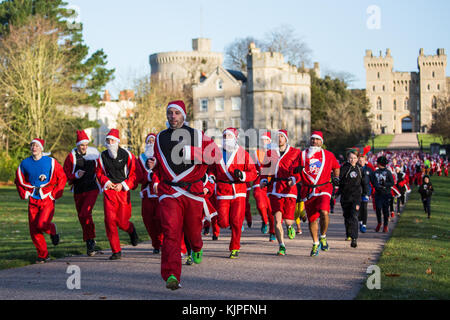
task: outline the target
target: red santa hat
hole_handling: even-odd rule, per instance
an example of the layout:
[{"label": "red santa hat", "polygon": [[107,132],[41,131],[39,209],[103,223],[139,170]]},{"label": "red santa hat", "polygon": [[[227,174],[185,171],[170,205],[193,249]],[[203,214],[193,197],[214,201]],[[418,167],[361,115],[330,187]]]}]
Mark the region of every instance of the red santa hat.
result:
[{"label": "red santa hat", "polygon": [[223,131],[223,135],[230,134],[232,134],[236,140],[238,137],[238,130],[234,128],[228,128]]},{"label": "red santa hat", "polygon": [[145,144],[148,144],[149,143],[149,139],[152,137],[154,137],[156,140],[156,134],[152,133],[148,134],[145,140]]},{"label": "red santa hat", "polygon": [[278,131],[279,135],[283,135],[286,139],[288,143],[289,141],[288,134],[287,130],[282,130],[284,129]]},{"label": "red santa hat", "polygon": [[268,139],[271,143],[271,132],[269,131],[265,132],[261,137],[261,139]]},{"label": "red santa hat", "polygon": [[79,146],[80,144],[89,143],[89,138],[85,132],[84,130],[77,130],[77,139],[76,146]]},{"label": "red santa hat", "polygon": [[120,139],[119,130],[115,129],[111,129],[107,136],[106,135],[106,139],[112,139],[118,141],[116,142],[120,142]]},{"label": "red santa hat", "polygon": [[312,131],[311,138],[316,138],[321,140],[323,144],[324,140],[323,139],[323,133],[320,131],[314,131],[313,133]]},{"label": "red santa hat", "polygon": [[45,141],[41,139],[37,138],[36,138],[32,140],[30,144],[36,143],[40,147],[43,152],[44,150]]},{"label": "red santa hat", "polygon": [[186,119],[187,116],[185,115],[187,114],[185,105],[183,101],[179,100],[175,101],[173,101],[168,104],[167,109],[167,110],[170,108],[174,108],[180,111],[185,119]]}]

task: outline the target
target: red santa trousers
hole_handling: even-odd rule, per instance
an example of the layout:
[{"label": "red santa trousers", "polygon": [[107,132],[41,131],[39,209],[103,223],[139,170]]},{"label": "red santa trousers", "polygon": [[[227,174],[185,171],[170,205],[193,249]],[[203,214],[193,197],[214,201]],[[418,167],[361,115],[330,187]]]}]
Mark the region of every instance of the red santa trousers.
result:
[{"label": "red santa trousers", "polygon": [[142,198],[142,207],[141,212],[144,224],[149,235],[152,241],[152,245],[154,249],[160,249],[163,240],[163,236],[160,217],[157,211],[158,206],[159,202],[157,198]]},{"label": "red santa trousers", "polygon": [[161,253],[161,276],[166,282],[170,275],[174,275],[180,281],[182,265],[181,260],[181,253],[182,239],[186,236],[189,242],[193,252],[197,252],[201,250],[203,246],[202,235],[203,203],[192,199],[186,196],[180,196],[177,198],[167,197],[161,200],[158,206],[158,211],[160,215],[163,234],[164,239],[162,244]]},{"label": "red santa trousers", "polygon": [[255,188],[254,191],[254,196],[256,203],[257,209],[260,215],[262,220],[265,224],[269,224],[269,215],[271,211],[269,197],[268,199],[267,193],[266,191],[261,189],[262,188]]},{"label": "red santa trousers", "polygon": [[240,241],[242,229],[243,221],[244,223],[246,204],[246,197],[238,197],[235,199],[230,200],[226,199],[217,199],[218,223],[220,228],[227,228],[231,226],[231,239],[229,247],[229,250],[240,250]]},{"label": "red santa trousers", "polygon": [[326,195],[321,195],[323,196],[315,196],[305,202],[305,207],[308,218],[308,221],[311,223],[317,220],[320,216],[320,211],[325,211],[329,212],[330,210],[330,197]]},{"label": "red santa trousers", "polygon": [[247,191],[246,203],[245,216],[245,220],[246,220],[248,225],[250,226],[252,225],[252,221],[251,206],[249,201],[250,191]]},{"label": "red santa trousers", "polygon": [[132,208],[130,198],[130,192],[123,190],[119,192],[112,190],[105,190],[104,195],[104,211],[106,232],[113,254],[121,251],[118,228],[128,233],[133,232],[134,226],[130,221]]},{"label": "red santa trousers", "polygon": [[78,214],[78,218],[82,228],[83,234],[83,240],[85,241],[91,239],[95,239],[96,236],[95,231],[95,225],[92,216],[92,212],[96,202],[99,192],[98,188],[97,189],[79,194],[74,194],[75,205]]},{"label": "red santa trousers", "polygon": [[296,198],[288,197],[283,197],[279,198],[273,195],[269,196],[273,215],[277,212],[281,212],[282,214],[282,219],[290,220],[294,220],[295,216]]},{"label": "red santa trousers", "polygon": [[47,258],[48,254],[46,241],[44,235],[44,233],[52,235],[56,235],[56,226],[51,222],[54,215],[55,206],[54,205],[54,201],[48,197],[42,200],[35,199],[31,197],[29,199],[28,213],[29,221],[29,227],[31,238],[37,250],[38,258]]}]

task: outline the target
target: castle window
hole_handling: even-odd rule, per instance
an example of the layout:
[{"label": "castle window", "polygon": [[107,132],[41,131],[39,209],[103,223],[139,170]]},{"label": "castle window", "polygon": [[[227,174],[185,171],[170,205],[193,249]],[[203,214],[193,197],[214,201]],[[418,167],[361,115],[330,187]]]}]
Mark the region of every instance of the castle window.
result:
[{"label": "castle window", "polygon": [[435,72],[433,70],[432,75],[432,77],[435,78]]},{"label": "castle window", "polygon": [[231,123],[233,128],[240,128],[241,126],[241,119],[239,118],[232,118],[232,122]]},{"label": "castle window", "polygon": [[404,110],[409,110],[409,99],[407,98],[405,98],[404,105]]},{"label": "castle window", "polygon": [[219,91],[223,90],[223,80],[221,79],[220,78],[217,82],[217,90],[219,90]]},{"label": "castle window", "polygon": [[393,102],[393,110],[396,111],[397,109],[397,103],[395,99]]},{"label": "castle window", "polygon": [[377,102],[377,110],[382,110],[382,101],[380,97],[378,97]]},{"label": "castle window", "polygon": [[394,93],[396,91],[396,87],[394,85],[393,89]]},{"label": "castle window", "polygon": [[208,99],[201,99],[200,102],[200,112],[207,112],[208,110]]},{"label": "castle window", "polygon": [[377,120],[382,121],[382,115],[377,115]]},{"label": "castle window", "polygon": [[231,99],[232,105],[232,109],[233,111],[237,111],[241,110],[241,98],[239,97],[232,97]]},{"label": "castle window", "polygon": [[382,90],[385,91],[385,86],[383,84]]},{"label": "castle window", "polygon": [[427,86],[428,92],[431,88],[431,87],[429,83]]},{"label": "castle window", "polygon": [[224,98],[216,98],[215,101],[215,106],[216,111],[220,112],[224,111]]},{"label": "castle window", "polygon": [[222,119],[215,119],[215,121],[216,129],[223,130],[224,128],[224,120]]},{"label": "castle window", "polygon": [[380,72],[377,73],[377,78],[380,79]]},{"label": "castle window", "polygon": [[432,107],[433,109],[437,109],[437,98],[434,96],[433,95],[432,102]]},{"label": "castle window", "polygon": [[376,88],[377,87],[373,86],[373,92],[375,92]]},{"label": "castle window", "polygon": [[405,86],[405,90],[407,93],[408,90],[408,86]]},{"label": "castle window", "polygon": [[440,90],[440,84],[437,84],[437,90]]}]

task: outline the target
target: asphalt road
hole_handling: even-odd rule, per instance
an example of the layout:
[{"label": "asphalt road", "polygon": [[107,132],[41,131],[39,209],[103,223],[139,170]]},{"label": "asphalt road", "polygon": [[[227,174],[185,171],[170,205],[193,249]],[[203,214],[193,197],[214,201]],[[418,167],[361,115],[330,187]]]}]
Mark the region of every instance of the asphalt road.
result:
[{"label": "asphalt road", "polygon": [[[340,209],[340,204],[337,204],[335,213],[331,215],[328,237],[330,251],[321,253],[316,257],[309,256],[312,244],[307,225],[303,223],[303,234],[290,241],[286,235],[287,256],[275,256],[279,245],[268,242],[268,235],[261,234],[259,217],[254,216],[254,225],[252,229],[246,228],[241,239],[241,253],[239,259],[234,260],[228,259],[229,230],[223,230],[218,242],[212,241],[210,237],[204,237],[204,257],[201,265],[183,266],[181,282],[182,288],[175,291],[167,290],[160,274],[160,256],[152,254],[151,243],[145,242],[136,247],[124,246],[121,261],[108,261],[110,252],[106,251],[93,257],[77,256],[52,261],[43,265],[32,265],[25,267],[0,271],[0,299],[5,300],[125,300],[129,299],[136,300],[263,300],[354,299],[367,277],[366,271],[369,265],[375,264],[384,245],[390,234],[375,233],[374,228],[376,224],[374,211],[369,212],[368,232],[360,235],[357,249],[351,248],[349,242],[344,240],[345,234],[343,219]],[[79,266],[81,273],[80,281],[81,289],[68,289],[67,280],[72,275],[67,273],[68,267]],[[128,234],[120,233],[124,241],[128,241]]]}]

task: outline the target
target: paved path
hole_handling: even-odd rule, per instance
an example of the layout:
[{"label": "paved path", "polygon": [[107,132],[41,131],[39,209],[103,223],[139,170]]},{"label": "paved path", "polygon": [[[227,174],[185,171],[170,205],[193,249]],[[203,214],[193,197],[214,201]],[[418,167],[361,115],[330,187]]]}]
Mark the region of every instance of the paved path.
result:
[{"label": "paved path", "polygon": [[395,135],[391,143],[388,148],[389,149],[420,149],[420,148],[417,137],[417,133],[402,133],[404,134],[399,134]]},{"label": "paved path", "polygon": [[[201,265],[183,266],[181,289],[176,291],[167,290],[160,276],[160,255],[152,255],[151,246],[148,242],[135,247],[124,247],[121,261],[108,261],[109,251],[94,257],[78,256],[56,260],[46,264],[0,271],[0,299],[30,299],[34,300],[75,299],[97,300],[102,299],[111,299],[194,300],[236,300],[319,299],[353,299],[365,283],[367,267],[376,263],[386,240],[390,234],[375,233],[373,228],[376,224],[374,211],[369,212],[368,233],[360,235],[357,249],[351,248],[349,242],[344,241],[344,225],[339,203],[332,215],[328,237],[331,250],[313,258],[309,257],[312,243],[306,224],[302,226],[304,233],[293,240],[286,239],[287,255],[283,257],[276,256],[277,244],[268,242],[268,235],[261,235],[259,218],[255,217],[254,228],[244,230],[240,259],[234,260],[228,259],[229,230],[223,231],[219,241],[213,241],[208,237],[204,237],[204,258]],[[69,265],[78,265],[81,270],[81,290],[67,290],[66,282],[69,276],[66,272]],[[127,234],[120,233],[123,238],[127,240]]]}]

